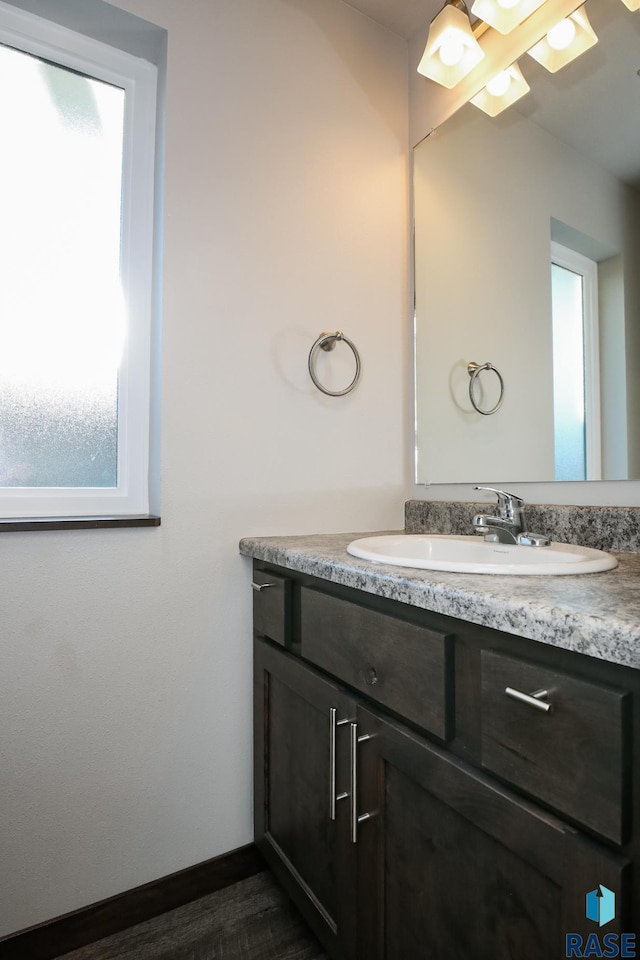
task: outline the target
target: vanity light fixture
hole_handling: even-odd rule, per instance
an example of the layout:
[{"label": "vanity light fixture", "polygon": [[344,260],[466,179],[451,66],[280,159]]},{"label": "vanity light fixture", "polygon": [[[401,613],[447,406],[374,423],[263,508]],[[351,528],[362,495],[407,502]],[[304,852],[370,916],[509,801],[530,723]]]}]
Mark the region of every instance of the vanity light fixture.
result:
[{"label": "vanity light fixture", "polygon": [[491,117],[494,117],[523,96],[531,89],[517,64],[512,65],[492,78],[478,95],[472,98],[470,102]]},{"label": "vanity light fixture", "polygon": [[595,44],[598,39],[589,22],[583,6],[562,20],[549,30],[546,36],[528,51],[530,55],[549,71],[554,73],[573,60]]},{"label": "vanity light fixture", "polygon": [[546,1],[544,0],[475,0],[471,8],[473,14],[504,35],[508,34],[520,24]]},{"label": "vanity light fixture", "polygon": [[[426,46],[418,68],[419,73],[452,92],[447,94],[442,90],[437,101],[448,116],[469,101],[491,116],[495,116],[526,93],[529,89],[517,66],[518,60],[527,52],[550,72],[555,72],[595,44],[598,40],[585,13],[584,0],[473,0],[472,12],[477,16],[472,26],[464,0],[447,0],[430,25]],[[622,0],[631,9],[640,9],[640,0]],[[501,11],[506,15],[501,19],[496,15]]]},{"label": "vanity light fixture", "polygon": [[484,57],[484,53],[474,35],[470,23],[468,10],[463,0],[448,0],[431,23],[424,53],[417,69],[419,73],[450,89],[466,76],[477,64]]}]

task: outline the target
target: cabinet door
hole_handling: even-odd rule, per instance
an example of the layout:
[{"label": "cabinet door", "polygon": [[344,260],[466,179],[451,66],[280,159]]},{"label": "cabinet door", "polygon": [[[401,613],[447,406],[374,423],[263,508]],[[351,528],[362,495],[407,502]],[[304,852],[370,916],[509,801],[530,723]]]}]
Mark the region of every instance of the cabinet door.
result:
[{"label": "cabinet door", "polygon": [[355,889],[356,869],[355,848],[350,839],[350,732],[355,715],[355,703],[344,691],[292,656],[257,639],[255,646],[255,819],[256,843],[278,878],[333,958],[353,958],[355,954]]},{"label": "cabinet door", "polygon": [[525,801],[467,765],[398,726],[358,708],[359,748],[359,813],[372,815],[359,826],[359,927],[358,956],[363,960],[406,960],[411,957],[438,960],[557,960],[565,956],[565,937],[569,932],[584,937],[601,932],[597,924],[585,918],[585,896],[601,884],[617,894],[617,917],[604,928],[601,934],[632,931],[627,908],[626,860],[592,842],[554,816]]}]

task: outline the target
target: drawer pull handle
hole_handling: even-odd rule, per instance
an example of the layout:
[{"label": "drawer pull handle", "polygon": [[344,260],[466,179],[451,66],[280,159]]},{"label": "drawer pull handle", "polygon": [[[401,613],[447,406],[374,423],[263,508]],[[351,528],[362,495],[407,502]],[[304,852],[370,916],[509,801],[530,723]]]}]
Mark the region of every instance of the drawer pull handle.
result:
[{"label": "drawer pull handle", "polygon": [[358,743],[372,739],[371,735],[367,735],[357,736],[358,725],[354,722],[350,722],[350,754],[351,776],[351,788],[350,792],[351,800],[351,841],[357,844],[358,836],[358,824],[371,818],[372,814],[368,813],[358,815],[357,810],[357,796],[358,792],[357,773],[357,747]]},{"label": "drawer pull handle", "polygon": [[514,699],[527,704],[543,712],[550,712],[552,709],[552,704],[544,701],[550,693],[545,689],[539,690],[531,694],[527,694],[510,687],[506,687],[505,691],[506,695]]},{"label": "drawer pull handle", "polygon": [[263,591],[263,590],[268,588],[278,586],[274,583],[257,583],[254,581],[252,581],[251,586],[254,591],[259,592]]},{"label": "drawer pull handle", "polygon": [[337,721],[337,712],[336,708],[330,708],[330,738],[329,742],[330,766],[329,776],[330,790],[330,820],[336,820],[336,801],[340,799],[345,799],[349,794],[344,792],[336,796],[336,733],[337,727],[349,723],[347,719]]}]

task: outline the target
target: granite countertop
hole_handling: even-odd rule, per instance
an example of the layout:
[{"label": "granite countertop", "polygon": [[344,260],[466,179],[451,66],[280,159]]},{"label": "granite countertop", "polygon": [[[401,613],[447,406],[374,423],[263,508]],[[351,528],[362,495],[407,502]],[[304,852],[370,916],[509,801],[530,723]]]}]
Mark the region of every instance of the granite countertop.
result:
[{"label": "granite countertop", "polygon": [[608,661],[640,669],[640,553],[615,553],[619,565],[616,569],[602,573],[570,576],[498,576],[437,572],[373,563],[353,557],[346,552],[347,544],[358,537],[377,535],[373,533],[356,533],[247,538],[240,541],[240,554],[390,599]]}]

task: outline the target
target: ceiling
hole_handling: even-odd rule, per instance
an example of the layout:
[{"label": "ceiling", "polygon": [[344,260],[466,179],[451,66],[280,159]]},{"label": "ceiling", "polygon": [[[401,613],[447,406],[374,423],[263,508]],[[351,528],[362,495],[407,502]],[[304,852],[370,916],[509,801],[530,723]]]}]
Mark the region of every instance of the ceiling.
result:
[{"label": "ceiling", "polygon": [[408,39],[416,33],[423,26],[430,21],[442,4],[442,0],[345,0],[348,4],[399,35]]}]

